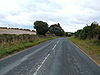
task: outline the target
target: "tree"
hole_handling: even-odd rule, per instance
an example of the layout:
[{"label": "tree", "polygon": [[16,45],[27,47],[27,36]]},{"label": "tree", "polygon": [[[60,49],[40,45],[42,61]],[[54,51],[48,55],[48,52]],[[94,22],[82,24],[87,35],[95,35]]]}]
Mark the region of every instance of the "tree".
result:
[{"label": "tree", "polygon": [[56,35],[57,36],[63,36],[64,34],[64,30],[62,28],[59,23],[58,24],[54,24],[49,27],[49,32],[50,32]]},{"label": "tree", "polygon": [[36,30],[38,35],[44,35],[45,37],[45,33],[48,31],[49,27],[48,29],[48,24],[46,22],[40,21],[35,21],[34,23],[34,27]]},{"label": "tree", "polygon": [[92,31],[90,33],[91,37],[89,38],[95,38],[96,36],[96,27],[98,27],[98,23],[97,22],[93,22],[90,27],[90,31]]},{"label": "tree", "polygon": [[81,34],[82,29],[79,30],[78,29],[76,33],[75,31],[75,37],[80,37],[80,32]]},{"label": "tree", "polygon": [[81,39],[92,39],[97,37],[98,36],[99,38],[99,26],[97,22],[94,22],[90,24],[92,25],[88,26],[88,25],[83,28],[82,30],[77,30],[79,31],[75,32],[75,36],[80,38]]},{"label": "tree", "polygon": [[65,36],[68,37],[68,32],[65,32]]},{"label": "tree", "polygon": [[97,27],[96,28],[96,37],[100,42],[100,26],[99,26]]},{"label": "tree", "polygon": [[70,32],[65,32],[65,36],[68,37],[74,36],[72,35],[75,33]]}]

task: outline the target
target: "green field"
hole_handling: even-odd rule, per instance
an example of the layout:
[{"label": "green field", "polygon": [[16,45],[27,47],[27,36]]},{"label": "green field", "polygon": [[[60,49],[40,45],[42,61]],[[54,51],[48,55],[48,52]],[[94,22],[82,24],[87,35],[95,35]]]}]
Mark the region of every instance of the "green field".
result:
[{"label": "green field", "polygon": [[83,51],[93,58],[96,62],[100,64],[100,42],[97,41],[92,39],[93,40],[81,40],[77,38],[73,37],[68,38],[74,43],[80,47]]}]

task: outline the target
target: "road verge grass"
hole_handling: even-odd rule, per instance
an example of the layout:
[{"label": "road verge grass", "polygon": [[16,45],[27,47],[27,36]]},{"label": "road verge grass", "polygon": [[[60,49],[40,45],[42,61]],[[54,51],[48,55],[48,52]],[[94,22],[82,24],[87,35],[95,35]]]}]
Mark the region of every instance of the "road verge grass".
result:
[{"label": "road verge grass", "polygon": [[100,64],[100,43],[97,42],[99,41],[93,40],[82,40],[74,37],[70,37],[69,40],[70,40],[74,43],[87,54],[91,57],[99,64]]},{"label": "road verge grass", "polygon": [[36,40],[26,41],[18,43],[15,43],[9,46],[8,47],[5,43],[5,46],[1,47],[3,46],[0,46],[0,58],[2,58],[9,55],[17,52],[29,47],[31,47],[44,42],[50,40],[57,38],[59,37],[49,37],[51,38],[45,37],[47,38],[40,38]]}]

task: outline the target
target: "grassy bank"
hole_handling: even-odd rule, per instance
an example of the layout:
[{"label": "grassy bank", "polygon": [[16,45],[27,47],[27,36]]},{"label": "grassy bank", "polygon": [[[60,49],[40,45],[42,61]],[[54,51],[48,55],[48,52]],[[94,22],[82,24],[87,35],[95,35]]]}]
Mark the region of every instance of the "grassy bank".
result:
[{"label": "grassy bank", "polygon": [[[32,35],[30,40],[28,36],[26,37],[27,39],[19,39],[19,41],[16,41],[16,40],[18,40],[18,39],[15,40],[14,38],[12,42],[12,38],[11,41],[9,40],[5,42],[4,40],[3,42],[0,42],[0,58],[2,58],[9,55],[22,50],[24,49],[41,43],[47,41],[47,40],[51,40],[57,38],[57,37],[37,37],[37,36],[34,36],[34,38],[32,38]],[[7,36],[5,40],[7,40]],[[4,36],[4,35],[3,35]],[[11,36],[12,36],[12,35]],[[14,36],[14,35],[13,35]],[[22,36],[22,35],[21,36]],[[25,36],[25,35],[24,35]],[[20,37],[21,38],[21,37]],[[2,41],[2,40],[1,40]],[[14,42],[15,41],[15,42]]]},{"label": "grassy bank", "polygon": [[72,37],[68,38],[74,43],[79,46],[82,50],[90,56],[99,64],[100,64],[100,43],[95,40],[81,40],[77,38]]}]

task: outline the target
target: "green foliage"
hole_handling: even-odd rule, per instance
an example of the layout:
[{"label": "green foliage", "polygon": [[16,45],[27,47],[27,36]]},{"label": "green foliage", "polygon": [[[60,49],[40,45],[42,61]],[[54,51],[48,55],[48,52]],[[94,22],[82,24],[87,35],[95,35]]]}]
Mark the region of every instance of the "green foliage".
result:
[{"label": "green foliage", "polygon": [[77,31],[76,33],[75,31],[75,37],[77,37],[81,39],[89,39],[98,38],[99,40],[100,36],[100,27],[97,22],[93,22],[90,26],[86,26],[82,29]]},{"label": "green foliage", "polygon": [[77,30],[77,32],[75,32],[75,37],[80,37],[80,34],[82,30]]},{"label": "green foliage", "polygon": [[65,32],[65,36],[68,37],[74,36],[73,35],[73,33],[71,32]]},{"label": "green foliage", "polygon": [[64,31],[60,25],[59,23],[57,24],[51,25],[49,28],[49,32],[51,32],[51,33],[56,35],[57,36],[64,36]]},{"label": "green foliage", "polygon": [[44,34],[48,31],[49,27],[48,29],[48,24],[46,22],[40,21],[35,21],[34,23],[34,27],[36,30],[38,35],[46,35]]},{"label": "green foliage", "polygon": [[96,27],[96,31],[95,29],[96,34],[96,38],[100,41],[100,26]]},{"label": "green foliage", "polygon": [[68,32],[65,32],[65,36],[68,36]]},{"label": "green foliage", "polygon": [[38,35],[44,35],[44,37],[46,33],[49,34],[53,34],[54,35],[55,34],[57,36],[64,36],[64,31],[58,22],[58,24],[51,25],[49,28],[48,25],[46,22],[40,21],[35,21],[34,23],[34,27],[36,30]]}]

